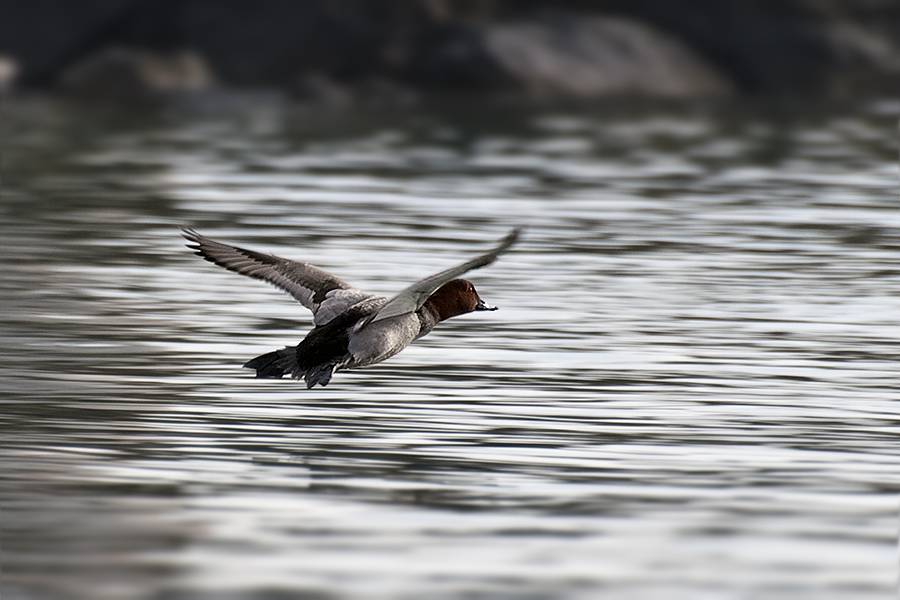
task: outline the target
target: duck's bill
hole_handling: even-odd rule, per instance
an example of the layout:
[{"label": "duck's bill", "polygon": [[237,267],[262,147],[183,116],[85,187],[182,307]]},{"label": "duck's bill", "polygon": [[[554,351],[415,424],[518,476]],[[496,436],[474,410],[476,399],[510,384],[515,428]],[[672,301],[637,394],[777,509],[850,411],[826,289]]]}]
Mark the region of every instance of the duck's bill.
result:
[{"label": "duck's bill", "polygon": [[475,308],[476,311],[495,311],[499,308],[496,306],[487,305],[483,300],[479,299],[477,304]]}]

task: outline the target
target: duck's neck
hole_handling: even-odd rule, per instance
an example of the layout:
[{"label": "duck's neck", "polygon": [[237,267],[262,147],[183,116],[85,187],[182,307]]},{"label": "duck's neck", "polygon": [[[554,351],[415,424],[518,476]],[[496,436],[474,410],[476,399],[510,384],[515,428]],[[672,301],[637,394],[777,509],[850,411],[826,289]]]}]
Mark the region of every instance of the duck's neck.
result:
[{"label": "duck's neck", "polygon": [[420,324],[420,330],[417,336],[417,338],[424,336],[432,330],[440,321],[444,320],[434,305],[429,299],[423,305],[417,312]]},{"label": "duck's neck", "polygon": [[451,314],[450,306],[445,302],[441,302],[439,297],[437,300],[433,295],[423,304],[422,308],[435,317],[436,323],[450,318],[455,315]]}]

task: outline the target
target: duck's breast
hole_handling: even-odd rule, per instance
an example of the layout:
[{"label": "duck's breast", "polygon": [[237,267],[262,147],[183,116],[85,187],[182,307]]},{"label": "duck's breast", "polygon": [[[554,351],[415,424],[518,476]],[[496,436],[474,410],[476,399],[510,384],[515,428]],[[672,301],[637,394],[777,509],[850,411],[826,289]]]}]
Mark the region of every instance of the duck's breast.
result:
[{"label": "duck's breast", "polygon": [[351,332],[349,341],[348,350],[351,356],[351,361],[347,367],[359,367],[380,362],[399,352],[419,336],[421,325],[419,318],[416,313],[408,313],[371,323],[362,329]]}]

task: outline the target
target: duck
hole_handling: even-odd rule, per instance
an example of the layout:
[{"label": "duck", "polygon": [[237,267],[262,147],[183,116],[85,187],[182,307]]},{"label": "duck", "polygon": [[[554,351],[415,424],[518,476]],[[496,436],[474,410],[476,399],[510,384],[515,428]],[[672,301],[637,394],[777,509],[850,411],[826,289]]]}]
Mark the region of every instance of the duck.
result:
[{"label": "duck", "polygon": [[317,385],[326,386],[337,371],[366,367],[386,360],[429,333],[437,324],[450,318],[477,311],[497,311],[498,307],[485,304],[470,281],[458,277],[468,272],[489,265],[516,243],[522,228],[514,228],[494,248],[463,263],[425,278],[409,286],[390,298],[363,292],[324,270],[312,265],[215,241],[188,227],[181,227],[182,235],[196,255],[230,271],[266,282],[286,292],[313,313],[313,327],[299,344],[263,354],[247,362],[243,367],[256,370],[256,378],[281,378],[286,375],[305,382],[308,390]]}]

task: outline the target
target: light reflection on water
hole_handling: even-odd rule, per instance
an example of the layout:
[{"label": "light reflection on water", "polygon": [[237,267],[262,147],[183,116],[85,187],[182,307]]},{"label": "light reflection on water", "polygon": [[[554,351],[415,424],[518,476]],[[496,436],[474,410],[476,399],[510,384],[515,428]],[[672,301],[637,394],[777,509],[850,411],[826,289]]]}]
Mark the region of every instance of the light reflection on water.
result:
[{"label": "light reflection on water", "polygon": [[[879,598],[894,587],[898,475],[895,388],[900,316],[896,148],[883,117],[840,113],[801,118],[748,112],[572,112],[486,108],[477,115],[430,108],[412,114],[324,115],[261,110],[249,115],[168,115],[131,123],[60,107],[12,110],[0,226],[1,330],[4,598],[488,598]],[[182,222],[219,239],[312,262],[367,290],[388,295],[489,245],[514,225],[529,226],[523,242],[494,265],[471,275],[482,296],[501,311],[456,318],[381,366],[337,375],[328,388],[307,391],[292,381],[256,381],[239,365],[259,353],[301,340],[310,322],[303,308],[264,285],[217,269],[191,255],[176,234]]]}]

